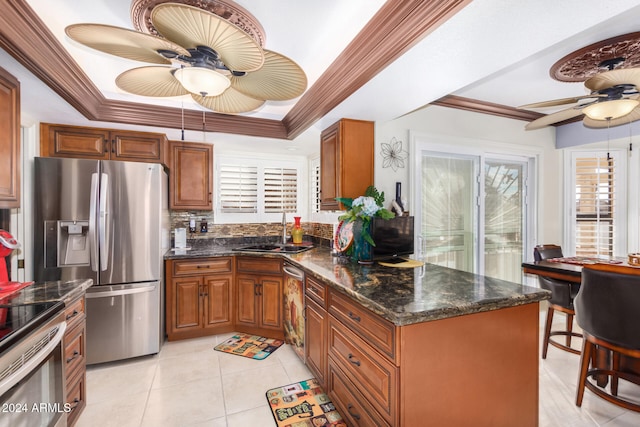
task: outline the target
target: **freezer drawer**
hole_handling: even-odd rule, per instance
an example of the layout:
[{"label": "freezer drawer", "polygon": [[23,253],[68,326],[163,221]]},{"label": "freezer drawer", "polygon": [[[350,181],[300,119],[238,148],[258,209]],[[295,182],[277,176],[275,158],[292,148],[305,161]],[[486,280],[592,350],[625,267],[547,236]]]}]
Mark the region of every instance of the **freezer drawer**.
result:
[{"label": "freezer drawer", "polygon": [[156,281],[134,284],[102,286],[94,286],[88,289],[86,296],[87,348],[87,364],[93,364],[158,353],[160,349],[161,341],[160,331],[161,282]]}]

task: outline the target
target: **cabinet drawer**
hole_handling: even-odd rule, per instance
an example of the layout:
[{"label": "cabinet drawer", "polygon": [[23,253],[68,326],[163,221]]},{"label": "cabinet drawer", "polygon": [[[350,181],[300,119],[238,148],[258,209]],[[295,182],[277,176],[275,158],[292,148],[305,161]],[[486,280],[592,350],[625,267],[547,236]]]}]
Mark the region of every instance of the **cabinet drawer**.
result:
[{"label": "cabinet drawer", "polygon": [[67,330],[71,329],[80,322],[85,319],[85,298],[81,297],[71,302],[69,306],[65,310],[65,317],[67,324]]},{"label": "cabinet drawer", "polygon": [[66,332],[64,338],[64,345],[65,349],[64,354],[65,374],[68,378],[74,375],[77,370],[85,370],[85,351],[86,347],[85,342],[85,327],[86,323],[82,322]]},{"label": "cabinet drawer", "polygon": [[238,272],[258,273],[269,274],[282,274],[282,263],[280,259],[256,257],[237,257],[236,259]]},{"label": "cabinet drawer", "polygon": [[352,382],[362,395],[390,422],[394,420],[396,409],[397,383],[397,368],[385,358],[375,351],[355,334],[350,331],[334,318],[330,316],[329,323],[329,329],[328,348],[330,357],[341,369]]},{"label": "cabinet drawer", "polygon": [[388,356],[391,361],[395,361],[395,326],[346,297],[331,289],[329,291],[329,313],[333,315],[345,325],[349,329],[357,333],[364,341],[369,343],[385,355]]},{"label": "cabinet drawer", "polygon": [[342,416],[350,426],[390,426],[368,403],[358,392],[354,390],[353,386],[336,365],[329,359],[328,387],[328,394]]},{"label": "cabinet drawer", "polygon": [[306,283],[305,292],[307,296],[308,296],[316,302],[323,308],[326,308],[326,294],[327,290],[326,285],[310,277],[306,277]]},{"label": "cabinet drawer", "polygon": [[217,273],[227,273],[232,272],[232,257],[220,257],[218,258],[186,259],[173,261],[173,276],[182,276],[198,274],[199,275]]},{"label": "cabinet drawer", "polygon": [[71,379],[67,385],[67,394],[66,403],[69,404],[70,411],[67,416],[67,426],[70,427],[74,425],[82,411],[86,405],[86,374],[84,370]]}]

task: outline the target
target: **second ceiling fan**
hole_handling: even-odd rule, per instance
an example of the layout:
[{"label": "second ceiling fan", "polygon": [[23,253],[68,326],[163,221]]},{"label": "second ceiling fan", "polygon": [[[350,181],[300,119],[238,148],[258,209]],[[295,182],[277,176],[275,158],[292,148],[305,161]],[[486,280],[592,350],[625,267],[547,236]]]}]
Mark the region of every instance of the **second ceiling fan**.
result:
[{"label": "second ceiling fan", "polygon": [[[530,130],[538,129],[583,115],[583,122],[585,126],[593,128],[601,128],[626,124],[640,119],[640,68],[629,68],[625,69],[610,69],[587,79],[584,84],[589,93],[585,95],[529,104],[517,107],[521,109],[532,109],[574,104],[571,107],[546,115],[527,124],[525,129]],[[617,58],[609,64],[602,64],[611,67],[621,62],[621,58]]]}]

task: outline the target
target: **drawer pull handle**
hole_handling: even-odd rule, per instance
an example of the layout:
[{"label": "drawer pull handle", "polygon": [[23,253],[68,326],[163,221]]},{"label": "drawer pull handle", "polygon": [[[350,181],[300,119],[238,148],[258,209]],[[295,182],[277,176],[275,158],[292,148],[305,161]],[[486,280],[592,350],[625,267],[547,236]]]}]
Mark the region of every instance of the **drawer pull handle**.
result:
[{"label": "drawer pull handle", "polygon": [[75,410],[80,403],[80,399],[78,398],[74,398],[73,402],[72,400],[73,405],[71,407],[71,411]]},{"label": "drawer pull handle", "polygon": [[349,413],[354,419],[359,420],[360,420],[361,416],[357,413],[352,412],[352,409],[355,407],[351,404],[348,404],[347,407]]},{"label": "drawer pull handle", "polygon": [[211,267],[208,265],[197,265],[197,268],[200,269],[208,269]]},{"label": "drawer pull handle", "polygon": [[70,314],[66,316],[66,319],[67,321],[75,317],[79,314],[79,312],[78,310],[74,310],[73,313]]},{"label": "drawer pull handle", "polygon": [[75,359],[79,356],[80,356],[80,352],[76,350],[75,350],[71,358],[66,359],[66,363],[69,363]]},{"label": "drawer pull handle", "polygon": [[360,366],[361,364],[361,362],[352,355],[354,354],[349,353],[348,356],[349,361],[353,364],[357,366]]},{"label": "drawer pull handle", "polygon": [[351,312],[348,312],[348,317],[357,322],[360,322],[361,320],[360,316],[355,315]]}]

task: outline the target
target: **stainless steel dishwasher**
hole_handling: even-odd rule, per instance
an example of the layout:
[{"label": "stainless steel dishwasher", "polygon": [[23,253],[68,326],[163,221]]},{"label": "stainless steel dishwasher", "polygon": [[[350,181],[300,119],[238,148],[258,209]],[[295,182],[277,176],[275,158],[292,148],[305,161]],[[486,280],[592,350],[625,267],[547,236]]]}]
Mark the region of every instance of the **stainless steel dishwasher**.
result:
[{"label": "stainless steel dishwasher", "polygon": [[304,286],[305,280],[303,272],[286,261],[283,266],[284,276],[284,322],[285,342],[292,345],[297,355],[304,361],[304,337],[305,333],[304,302]]}]

